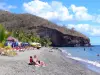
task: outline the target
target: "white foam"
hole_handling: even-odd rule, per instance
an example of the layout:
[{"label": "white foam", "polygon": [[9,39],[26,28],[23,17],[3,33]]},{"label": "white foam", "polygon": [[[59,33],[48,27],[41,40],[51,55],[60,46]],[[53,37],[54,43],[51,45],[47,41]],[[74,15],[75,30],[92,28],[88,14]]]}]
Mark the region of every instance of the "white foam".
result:
[{"label": "white foam", "polygon": [[68,51],[62,50],[61,51],[69,56],[71,56],[71,53],[66,52]]},{"label": "white foam", "polygon": [[96,61],[92,61],[84,59],[77,57],[68,57],[73,59],[76,60],[83,62],[94,65],[94,66],[99,67],[100,67],[100,63]]},{"label": "white foam", "polygon": [[70,54],[72,53],[69,53],[65,50],[63,50],[61,51],[69,56],[66,57],[76,60],[90,64],[100,68],[100,62],[87,60],[88,59],[83,59],[78,57],[74,57]]}]

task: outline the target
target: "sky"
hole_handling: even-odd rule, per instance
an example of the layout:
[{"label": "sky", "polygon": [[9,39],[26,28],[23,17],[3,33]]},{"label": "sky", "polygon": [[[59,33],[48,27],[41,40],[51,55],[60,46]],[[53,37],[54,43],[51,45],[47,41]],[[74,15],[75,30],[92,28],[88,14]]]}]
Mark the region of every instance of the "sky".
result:
[{"label": "sky", "polygon": [[89,37],[92,45],[100,45],[100,40],[99,42],[100,36],[100,0],[0,0],[0,9],[9,11],[15,13],[28,13],[39,16],[43,18],[47,19],[61,26],[64,26],[68,28],[73,28],[74,26],[75,30],[76,30],[82,33],[88,37]]}]

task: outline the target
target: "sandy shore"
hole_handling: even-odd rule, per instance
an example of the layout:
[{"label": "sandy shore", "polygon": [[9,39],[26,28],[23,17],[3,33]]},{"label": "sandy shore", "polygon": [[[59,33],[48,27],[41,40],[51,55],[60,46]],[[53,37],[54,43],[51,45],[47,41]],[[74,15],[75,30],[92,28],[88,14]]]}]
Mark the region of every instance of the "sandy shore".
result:
[{"label": "sandy shore", "polygon": [[[84,66],[73,60],[68,58],[66,58],[62,55],[60,51],[56,50],[53,50],[53,52],[49,52],[50,48],[42,48],[39,50],[33,50],[22,52],[19,53],[18,56],[13,57],[1,56],[0,57],[0,75],[100,75],[100,74],[98,74],[84,67]],[[29,60],[29,56],[32,55],[32,56],[36,54],[40,59],[40,60],[44,61],[47,65],[46,67],[36,67],[32,65],[28,65]]]}]

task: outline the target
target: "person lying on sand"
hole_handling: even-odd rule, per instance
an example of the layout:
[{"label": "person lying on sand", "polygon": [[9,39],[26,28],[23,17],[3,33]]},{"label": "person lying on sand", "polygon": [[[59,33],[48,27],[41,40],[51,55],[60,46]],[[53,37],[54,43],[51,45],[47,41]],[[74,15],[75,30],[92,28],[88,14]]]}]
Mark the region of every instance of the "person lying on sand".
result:
[{"label": "person lying on sand", "polygon": [[35,66],[46,66],[46,64],[42,61],[38,60],[38,57],[35,55],[34,54],[33,62]]}]

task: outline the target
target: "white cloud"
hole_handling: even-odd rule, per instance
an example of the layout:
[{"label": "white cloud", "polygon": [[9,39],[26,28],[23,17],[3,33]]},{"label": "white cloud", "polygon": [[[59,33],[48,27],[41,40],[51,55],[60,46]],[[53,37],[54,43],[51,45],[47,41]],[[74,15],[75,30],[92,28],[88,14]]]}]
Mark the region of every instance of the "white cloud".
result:
[{"label": "white cloud", "polygon": [[17,7],[12,5],[8,5],[5,3],[0,3],[0,9],[4,10],[8,10],[17,8]]},{"label": "white cloud", "polygon": [[14,6],[10,5],[9,4],[8,9],[14,9],[18,7]]},{"label": "white cloud", "polygon": [[95,22],[100,23],[100,15],[97,15],[95,18]]},{"label": "white cloud", "polygon": [[35,1],[40,1],[38,0],[32,0]]},{"label": "white cloud", "polygon": [[93,36],[100,36],[100,27],[98,28],[93,28],[92,32],[93,31],[94,32],[90,34]]},{"label": "white cloud", "polygon": [[[100,23],[100,15],[95,14],[97,15],[89,14],[89,13],[87,8],[83,6],[77,6],[73,4],[69,7],[71,8],[69,9],[60,2],[56,1],[53,1],[50,3],[39,0],[35,0],[25,3],[23,3],[23,7],[25,12],[35,15],[39,16],[52,21],[57,23],[58,22],[66,22],[67,21],[68,23],[69,19],[71,21],[77,21],[75,20],[85,22],[91,21],[92,22]],[[12,6],[9,6],[9,8],[12,8]]]},{"label": "white cloud", "polygon": [[50,3],[45,2],[37,0],[32,1],[27,3],[24,3],[23,6],[26,12],[36,15],[42,17],[46,19],[53,20],[63,21],[70,20],[73,18],[73,15],[70,15],[68,10],[67,7],[64,6],[61,2],[53,1]]},{"label": "white cloud", "polygon": [[74,15],[77,20],[93,20],[93,16],[89,14],[88,13],[88,9],[86,7],[82,6],[76,7],[78,6],[72,5],[71,5],[70,9],[73,11]]},{"label": "white cloud", "polygon": [[70,8],[73,12],[74,13],[73,16],[74,14],[74,19],[78,20],[79,21],[87,21],[91,20],[93,22],[100,23],[100,15],[96,14],[97,15],[92,14],[92,15],[88,13],[88,9],[86,7],[82,6],[80,6],[78,7],[73,4],[70,6]]},{"label": "white cloud", "polygon": [[68,24],[68,26],[66,27],[70,28],[74,27],[75,29],[76,30],[81,32],[88,36],[100,36],[100,26],[94,26],[87,24],[78,24],[76,25],[72,24]]}]

